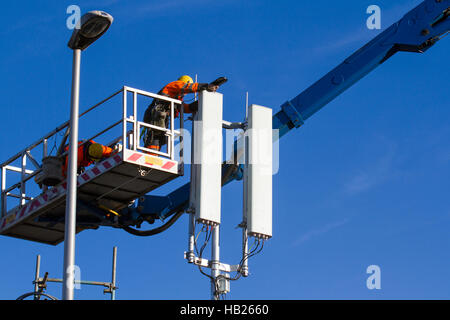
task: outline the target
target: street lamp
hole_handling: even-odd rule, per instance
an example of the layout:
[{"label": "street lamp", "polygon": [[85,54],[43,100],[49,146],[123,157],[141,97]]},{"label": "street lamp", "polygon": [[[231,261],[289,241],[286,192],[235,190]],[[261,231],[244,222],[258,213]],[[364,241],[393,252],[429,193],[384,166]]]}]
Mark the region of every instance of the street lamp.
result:
[{"label": "street lamp", "polygon": [[91,11],[82,16],[79,29],[75,29],[69,42],[68,45],[71,49],[75,50],[77,49],[84,50],[104,34],[109,28],[113,21],[113,17],[107,13],[102,11]]},{"label": "street lamp", "polygon": [[73,51],[72,84],[71,95],[70,134],[68,162],[67,194],[65,218],[64,260],[63,279],[63,291],[62,296],[63,300],[73,300],[75,257],[76,210],[77,194],[77,169],[78,147],[78,132],[80,71],[81,51],[84,50],[103,35],[113,22],[113,17],[106,12],[98,11],[91,11],[82,16],[80,23],[79,28],[74,30],[68,45]]}]

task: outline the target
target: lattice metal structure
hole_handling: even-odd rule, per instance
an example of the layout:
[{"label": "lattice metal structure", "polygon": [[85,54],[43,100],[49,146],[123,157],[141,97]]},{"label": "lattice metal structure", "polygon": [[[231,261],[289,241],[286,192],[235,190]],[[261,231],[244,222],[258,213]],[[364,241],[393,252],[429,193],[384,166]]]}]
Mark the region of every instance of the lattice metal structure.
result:
[{"label": "lattice metal structure", "polygon": [[[47,288],[48,283],[62,283],[64,279],[50,278],[47,271],[42,278],[40,275],[41,261],[41,257],[39,254],[36,259],[36,265],[35,278],[33,282],[34,288],[33,292],[26,293],[17,298],[16,300],[23,300],[27,298],[32,296],[34,300],[40,300],[41,298],[53,300],[58,300],[57,298],[48,294],[44,292]],[[85,285],[105,287],[103,294],[110,294],[110,299],[115,301],[116,295],[116,291],[118,288],[116,285],[116,281],[117,251],[117,247],[113,247],[112,269],[111,282],[89,281],[79,279],[74,281],[74,285]]]}]

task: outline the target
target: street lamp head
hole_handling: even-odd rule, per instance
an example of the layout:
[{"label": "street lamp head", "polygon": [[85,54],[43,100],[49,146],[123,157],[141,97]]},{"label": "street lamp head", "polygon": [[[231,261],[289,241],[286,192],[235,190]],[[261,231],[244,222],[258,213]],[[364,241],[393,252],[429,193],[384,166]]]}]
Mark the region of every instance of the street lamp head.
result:
[{"label": "street lamp head", "polygon": [[107,13],[102,11],[92,11],[83,15],[80,22],[79,29],[75,29],[69,42],[68,45],[73,50],[77,49],[84,50],[104,34],[109,28],[113,21],[113,17]]}]

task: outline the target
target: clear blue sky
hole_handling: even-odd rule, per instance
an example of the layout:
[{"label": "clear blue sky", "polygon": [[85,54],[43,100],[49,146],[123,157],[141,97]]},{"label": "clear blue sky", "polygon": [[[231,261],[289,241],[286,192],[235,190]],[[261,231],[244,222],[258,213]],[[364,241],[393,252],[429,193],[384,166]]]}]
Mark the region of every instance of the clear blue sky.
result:
[{"label": "clear blue sky", "polygon": [[[267,243],[263,252],[250,261],[251,277],[232,283],[230,299],[449,299],[450,241],[448,233],[450,225],[450,138],[448,87],[450,39],[445,39],[425,54],[399,54],[369,75],[309,120],[304,127],[289,134],[280,141],[280,171],[274,178],[274,238]],[[84,53],[82,59],[81,106],[82,110],[125,85],[155,92],[164,84],[183,74],[199,75],[201,81],[209,81],[223,75],[231,80],[220,90],[224,95],[224,117],[231,121],[241,121],[244,115],[245,92],[249,91],[251,103],[272,107],[276,113],[282,103],[295,96],[380,32],[365,28],[367,6],[377,3],[382,9],[382,28],[387,28],[421,0],[378,1],[237,1],[178,0],[156,1],[81,0],[76,2],[62,1],[10,1],[2,4],[0,66],[1,74],[0,161],[5,160],[69,118],[70,86],[72,56],[66,45],[71,33],[66,27],[66,6],[77,3],[84,12],[100,8],[112,14],[116,20],[107,34]],[[183,259],[187,241],[187,218],[183,217],[167,232],[152,238],[136,238],[120,230],[107,228],[79,233],[76,244],[76,261],[85,280],[109,281],[110,277],[112,246],[118,246],[118,299],[209,299],[209,281]],[[63,243],[55,247],[1,236],[0,241],[1,263],[0,299],[13,299],[31,290],[36,254],[42,254],[42,272],[48,271],[51,277],[62,277]],[[225,263],[237,263],[239,259],[241,232],[234,227],[241,222],[241,183],[236,182],[223,188],[222,256]],[[371,265],[381,266],[381,291],[366,289],[366,268]],[[76,299],[107,299],[100,288],[85,287],[75,292]],[[50,283],[48,293],[61,297],[61,285]],[[158,193],[163,194],[181,183],[174,183]]]}]

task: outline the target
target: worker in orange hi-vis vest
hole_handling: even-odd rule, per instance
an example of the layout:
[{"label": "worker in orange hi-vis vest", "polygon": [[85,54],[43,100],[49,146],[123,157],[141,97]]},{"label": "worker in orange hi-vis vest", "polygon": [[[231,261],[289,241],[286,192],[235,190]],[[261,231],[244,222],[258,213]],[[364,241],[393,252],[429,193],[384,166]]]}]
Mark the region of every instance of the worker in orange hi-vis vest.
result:
[{"label": "worker in orange hi-vis vest", "polygon": [[[78,153],[77,166],[77,172],[79,173],[83,172],[86,167],[88,167],[94,163],[109,157],[117,152],[115,149],[99,144],[92,140],[86,141],[79,141]],[[63,176],[65,177],[67,176],[68,162],[68,155],[66,155],[62,166]],[[66,146],[64,151],[68,151],[68,146]]]},{"label": "worker in orange hi-vis vest", "polygon": [[[160,95],[183,101],[184,96],[187,94],[199,92],[205,90],[212,92],[214,92],[220,87],[213,83],[194,83],[191,77],[186,75],[182,76],[176,81],[171,82],[157,93]],[[144,122],[158,127],[167,128],[168,126],[170,114],[170,103],[159,99],[154,99],[145,112],[144,117]],[[150,149],[160,151],[162,146],[164,146],[167,142],[165,132],[156,130],[146,129],[143,130],[144,142],[144,147]],[[190,104],[183,103],[183,113],[195,113],[198,109],[198,100]],[[179,110],[175,110],[175,117],[178,117]]]}]

